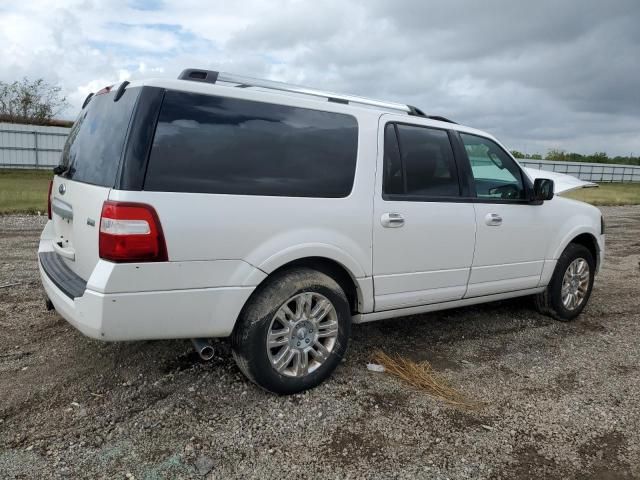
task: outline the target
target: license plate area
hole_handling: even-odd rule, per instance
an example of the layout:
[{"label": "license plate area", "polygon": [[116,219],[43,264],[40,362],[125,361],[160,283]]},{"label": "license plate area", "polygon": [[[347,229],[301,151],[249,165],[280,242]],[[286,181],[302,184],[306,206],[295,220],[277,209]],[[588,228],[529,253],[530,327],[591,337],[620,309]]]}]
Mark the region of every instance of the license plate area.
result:
[{"label": "license plate area", "polygon": [[73,207],[68,203],[54,196],[52,203],[52,214],[54,222],[54,230],[56,235],[54,241],[58,246],[64,249],[72,249],[73,247],[72,241],[73,235]]}]

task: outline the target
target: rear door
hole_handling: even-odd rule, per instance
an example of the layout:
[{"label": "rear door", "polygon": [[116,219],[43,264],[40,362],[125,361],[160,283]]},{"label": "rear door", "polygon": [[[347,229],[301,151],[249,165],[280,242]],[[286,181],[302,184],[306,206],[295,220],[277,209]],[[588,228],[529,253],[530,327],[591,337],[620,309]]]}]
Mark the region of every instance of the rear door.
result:
[{"label": "rear door", "polygon": [[52,219],[55,236],[54,249],[64,260],[68,267],[83,279],[87,281],[99,258],[98,243],[99,224],[103,202],[108,198],[110,190],[115,184],[131,117],[140,89],[132,88],[126,90],[118,100],[114,102],[115,92],[106,93],[95,95],[80,114],[71,130],[62,154],[60,169],[62,173],[55,176],[52,191]]},{"label": "rear door", "polygon": [[378,173],[374,205],[373,232],[373,258],[375,301],[375,310],[380,311],[461,299],[465,293],[473,256],[476,225],[473,205],[470,198],[464,198],[466,186],[461,183],[451,140],[452,134],[445,129],[419,124],[406,124],[401,120],[393,121],[383,115],[380,126]]}]

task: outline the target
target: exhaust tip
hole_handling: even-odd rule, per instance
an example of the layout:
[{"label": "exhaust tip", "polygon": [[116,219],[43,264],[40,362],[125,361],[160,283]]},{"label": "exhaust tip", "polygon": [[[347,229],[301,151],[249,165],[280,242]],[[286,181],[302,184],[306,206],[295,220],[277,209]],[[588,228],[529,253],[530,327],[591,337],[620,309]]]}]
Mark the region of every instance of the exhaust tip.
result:
[{"label": "exhaust tip", "polygon": [[204,360],[207,361],[211,360],[214,356],[214,350],[212,346],[207,346],[198,351],[199,356]]},{"label": "exhaust tip", "polygon": [[192,342],[196,351],[202,360],[207,361],[211,360],[214,356],[215,351],[213,347],[209,343],[206,339],[199,338],[197,339],[191,339]]}]

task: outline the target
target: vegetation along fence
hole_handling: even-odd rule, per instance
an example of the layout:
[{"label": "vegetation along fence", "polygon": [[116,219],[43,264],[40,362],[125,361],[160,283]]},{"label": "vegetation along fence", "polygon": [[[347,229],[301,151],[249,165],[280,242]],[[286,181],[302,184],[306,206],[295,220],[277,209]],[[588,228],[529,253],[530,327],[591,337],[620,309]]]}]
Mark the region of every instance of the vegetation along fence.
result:
[{"label": "vegetation along fence", "polygon": [[[60,153],[64,145],[69,129],[64,127],[27,125],[6,123],[0,123],[0,168],[38,168],[47,169],[56,166],[59,162]],[[586,181],[601,182],[640,182],[640,166],[611,164],[524,159],[518,159],[520,164],[527,167],[557,172],[572,175]]]}]

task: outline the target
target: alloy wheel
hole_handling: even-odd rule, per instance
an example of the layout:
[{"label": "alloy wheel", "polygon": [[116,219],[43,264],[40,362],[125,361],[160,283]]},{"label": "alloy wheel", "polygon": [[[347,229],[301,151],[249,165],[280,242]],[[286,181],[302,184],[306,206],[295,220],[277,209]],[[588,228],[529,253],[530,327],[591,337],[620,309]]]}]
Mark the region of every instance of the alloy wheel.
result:
[{"label": "alloy wheel", "polygon": [[304,292],[296,295],[287,300],[276,312],[269,326],[266,343],[267,351],[272,367],[280,374],[291,377],[304,377],[318,368],[328,359],[336,344],[338,333],[338,316],[334,305],[324,296],[315,292]]}]

